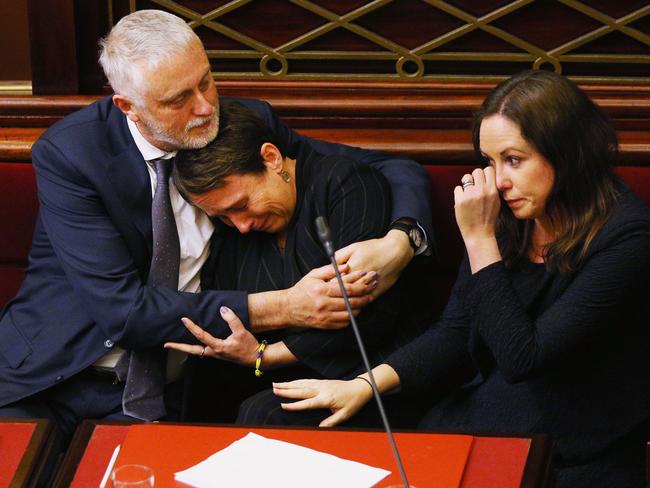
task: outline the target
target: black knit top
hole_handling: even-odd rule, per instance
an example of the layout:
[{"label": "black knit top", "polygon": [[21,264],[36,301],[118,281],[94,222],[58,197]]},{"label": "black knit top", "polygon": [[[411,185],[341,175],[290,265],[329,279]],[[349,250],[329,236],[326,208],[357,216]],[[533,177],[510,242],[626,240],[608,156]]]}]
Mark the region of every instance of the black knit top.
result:
[{"label": "black knit top", "polygon": [[587,462],[615,442],[639,430],[650,417],[650,211],[626,188],[619,204],[592,243],[579,270],[563,275],[548,273],[544,266],[526,261],[507,269],[502,262],[493,263],[472,276],[466,256],[461,268],[449,302],[440,320],[407,346],[393,353],[387,362],[398,372],[403,390],[433,392],[437,401],[423,423],[429,428],[493,432],[536,432],[553,434],[556,458],[567,465]]}]

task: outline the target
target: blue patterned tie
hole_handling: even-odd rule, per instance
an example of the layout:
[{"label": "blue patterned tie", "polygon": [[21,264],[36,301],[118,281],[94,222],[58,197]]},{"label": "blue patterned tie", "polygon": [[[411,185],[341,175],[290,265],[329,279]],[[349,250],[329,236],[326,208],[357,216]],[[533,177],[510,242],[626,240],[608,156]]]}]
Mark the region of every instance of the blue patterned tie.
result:
[{"label": "blue patterned tie", "polygon": [[[152,207],[153,253],[147,284],[151,286],[172,288],[176,290],[178,285],[180,257],[180,245],[169,193],[169,177],[172,165],[172,159],[159,159],[154,161],[157,181]],[[166,351],[161,347],[131,351],[123,396],[123,412],[133,417],[148,421],[159,419],[165,416],[164,394],[166,367]]]}]

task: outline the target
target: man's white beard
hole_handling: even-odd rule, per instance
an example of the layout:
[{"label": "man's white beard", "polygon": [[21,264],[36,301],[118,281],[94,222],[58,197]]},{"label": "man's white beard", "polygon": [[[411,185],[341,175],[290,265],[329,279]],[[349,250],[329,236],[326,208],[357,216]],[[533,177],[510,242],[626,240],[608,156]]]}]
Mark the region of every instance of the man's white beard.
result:
[{"label": "man's white beard", "polygon": [[[178,149],[196,149],[203,148],[217,136],[219,128],[219,112],[217,108],[211,116],[194,119],[187,124],[181,137],[176,136],[172,134],[166,129],[161,126],[153,117],[145,119],[141,117],[141,123],[145,125],[154,138],[159,141],[173,146]],[[209,121],[212,121],[208,131],[202,135],[192,137],[189,131],[193,128],[204,124]]]}]

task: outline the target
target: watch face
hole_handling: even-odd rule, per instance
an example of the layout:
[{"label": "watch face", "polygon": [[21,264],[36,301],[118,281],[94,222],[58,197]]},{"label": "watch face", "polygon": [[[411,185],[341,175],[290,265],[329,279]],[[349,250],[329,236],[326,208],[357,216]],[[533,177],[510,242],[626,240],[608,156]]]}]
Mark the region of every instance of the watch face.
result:
[{"label": "watch face", "polygon": [[416,249],[416,250],[420,248],[422,244],[423,239],[419,228],[412,228],[409,232],[409,236],[411,239]]}]

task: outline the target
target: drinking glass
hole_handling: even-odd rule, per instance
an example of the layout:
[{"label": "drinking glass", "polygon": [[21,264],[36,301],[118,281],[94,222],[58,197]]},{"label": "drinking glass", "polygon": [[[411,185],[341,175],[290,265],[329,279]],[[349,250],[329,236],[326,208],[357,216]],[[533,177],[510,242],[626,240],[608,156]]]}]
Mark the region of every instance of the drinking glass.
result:
[{"label": "drinking glass", "polygon": [[153,470],[145,465],[131,464],[127,464],[113,470],[111,474],[111,480],[114,488],[153,488],[155,480]]}]

